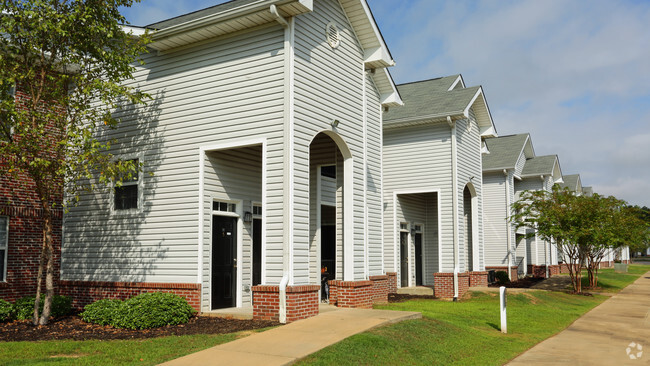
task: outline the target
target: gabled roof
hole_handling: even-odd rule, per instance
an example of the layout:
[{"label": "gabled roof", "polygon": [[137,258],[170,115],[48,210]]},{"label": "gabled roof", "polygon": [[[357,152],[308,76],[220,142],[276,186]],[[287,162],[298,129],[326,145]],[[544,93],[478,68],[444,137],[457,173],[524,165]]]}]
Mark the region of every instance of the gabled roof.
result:
[{"label": "gabled roof", "polygon": [[[536,156],[526,160],[521,176],[522,178],[534,176],[551,175],[557,175],[557,171],[556,171],[559,167],[559,163],[557,155],[547,155],[545,156]],[[560,172],[559,178],[561,178],[561,174]]]},{"label": "gabled roof", "polygon": [[488,152],[482,156],[483,171],[491,171],[507,169],[514,169],[519,158],[523,153],[525,157],[533,157],[534,153],[528,132],[523,134],[510,135],[484,139]]},{"label": "gabled roof", "polygon": [[570,175],[562,175],[563,183],[559,183],[560,187],[563,188],[568,188],[570,191],[575,192],[581,193],[583,189],[582,188],[581,184],[580,175],[578,174],[574,174]]},{"label": "gabled roof", "polygon": [[384,126],[388,128],[446,120],[447,116],[459,118],[469,116],[469,109],[473,108],[482,134],[494,135],[495,131],[493,122],[487,104],[483,95],[482,87],[478,86],[466,88],[460,74],[451,76],[397,85],[397,89],[404,103],[403,107],[391,109],[383,114]]},{"label": "gabled roof", "polygon": [[[155,30],[151,34],[152,41],[148,47],[161,52],[262,25],[282,20],[275,15],[286,18],[296,16],[313,11],[313,0],[232,0],[211,7],[148,25],[147,27]],[[401,106],[402,101],[390,75],[384,68],[395,65],[395,63],[381,34],[366,0],[338,0],[341,5],[362,48],[365,68],[373,71],[373,78],[381,95],[382,105],[387,106]],[[277,10],[276,15],[271,11],[272,7]]]}]

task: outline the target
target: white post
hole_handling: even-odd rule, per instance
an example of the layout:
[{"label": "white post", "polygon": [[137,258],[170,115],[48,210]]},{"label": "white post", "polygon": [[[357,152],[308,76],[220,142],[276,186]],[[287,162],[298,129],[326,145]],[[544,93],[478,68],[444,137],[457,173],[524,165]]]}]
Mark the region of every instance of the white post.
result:
[{"label": "white post", "polygon": [[501,332],[505,334],[506,332],[507,334],[507,325],[506,304],[506,287],[502,286],[500,288],[500,312],[501,328]]}]

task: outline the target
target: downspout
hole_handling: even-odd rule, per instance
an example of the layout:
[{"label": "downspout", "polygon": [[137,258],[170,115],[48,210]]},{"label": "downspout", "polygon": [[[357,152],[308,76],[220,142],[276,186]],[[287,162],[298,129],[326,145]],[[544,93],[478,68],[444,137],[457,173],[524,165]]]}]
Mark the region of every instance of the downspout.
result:
[{"label": "downspout", "polygon": [[503,173],[506,177],[505,181],[506,181],[505,185],[506,211],[506,225],[507,233],[506,237],[507,241],[507,252],[508,272],[508,276],[511,281],[512,279],[511,275],[512,261],[512,245],[511,234],[510,211],[510,184],[508,170],[504,168]]},{"label": "downspout", "polygon": [[453,217],[453,248],[454,258],[453,281],[454,294],[453,301],[457,301],[459,296],[459,285],[458,281],[459,265],[459,249],[458,226],[458,220],[459,216],[458,207],[458,194],[457,149],[457,136],[456,123],[452,120],[451,116],[447,116],[447,122],[451,129],[451,144],[452,166],[452,201],[453,209],[452,207]]},{"label": "downspout", "polygon": [[293,184],[293,28],[291,24],[279,14],[275,5],[271,5],[269,10],[275,19],[285,30],[284,45],[285,56],[284,75],[285,88],[284,97],[284,170],[283,176],[284,180],[283,193],[284,202],[288,203],[284,207],[283,214],[284,218],[283,227],[283,274],[279,286],[279,322],[285,324],[287,321],[287,315],[286,288],[290,280],[291,274],[293,231],[293,195],[291,191]]}]

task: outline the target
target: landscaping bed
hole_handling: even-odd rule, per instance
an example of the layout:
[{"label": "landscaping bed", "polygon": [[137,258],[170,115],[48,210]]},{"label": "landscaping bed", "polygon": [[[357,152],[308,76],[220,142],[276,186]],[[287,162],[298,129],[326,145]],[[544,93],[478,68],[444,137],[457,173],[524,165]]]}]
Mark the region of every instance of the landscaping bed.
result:
[{"label": "landscaping bed", "polygon": [[524,277],[524,278],[513,281],[503,284],[499,283],[489,284],[488,287],[499,287],[504,286],[507,288],[529,288],[535,285],[540,282],[546,280],[541,277]]},{"label": "landscaping bed", "polygon": [[410,300],[427,299],[436,299],[438,298],[432,295],[415,295],[407,294],[389,293],[388,296],[388,302],[391,303],[397,303],[406,301]]},{"label": "landscaping bed", "polygon": [[51,320],[50,324],[43,326],[35,326],[29,321],[15,321],[7,323],[0,323],[0,341],[30,341],[53,340],[114,340],[150,338],[177,335],[212,334],[224,334],[242,331],[260,329],[279,325],[279,323],[269,321],[228,319],[209,317],[192,317],[188,323],[151,329],[136,330],[115,328],[110,326],[104,326],[85,322],[78,316],[66,316]]}]

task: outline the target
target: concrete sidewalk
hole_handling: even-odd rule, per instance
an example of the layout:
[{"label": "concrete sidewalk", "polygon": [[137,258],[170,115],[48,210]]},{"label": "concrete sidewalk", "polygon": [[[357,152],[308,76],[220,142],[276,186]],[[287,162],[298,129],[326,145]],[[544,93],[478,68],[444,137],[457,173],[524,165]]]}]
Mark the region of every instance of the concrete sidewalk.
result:
[{"label": "concrete sidewalk", "polygon": [[325,312],[321,311],[318,316],[302,320],[267,331],[256,334],[176,359],[163,364],[176,366],[185,365],[283,365],[290,364],[308,355],[353,335],[382,325],[399,322],[404,320],[421,318],[421,314],[416,312],[409,312],[382,310],[350,309],[336,308]]},{"label": "concrete sidewalk", "polygon": [[647,272],[631,285],[578,319],[566,329],[558,334],[540,343],[513,360],[507,365],[556,365],[560,364],[581,365],[650,365],[650,272]]}]

